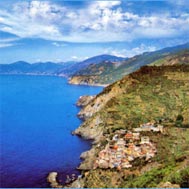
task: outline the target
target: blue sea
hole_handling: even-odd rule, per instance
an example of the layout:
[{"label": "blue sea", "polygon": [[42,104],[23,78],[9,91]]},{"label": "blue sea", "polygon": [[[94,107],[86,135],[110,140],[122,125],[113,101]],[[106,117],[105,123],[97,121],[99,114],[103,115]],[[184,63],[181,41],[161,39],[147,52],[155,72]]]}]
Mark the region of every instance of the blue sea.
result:
[{"label": "blue sea", "polygon": [[49,172],[55,171],[59,173],[58,181],[64,182],[66,178],[66,175],[71,175],[72,173],[79,174],[76,168],[81,161],[79,157],[82,152],[90,149],[90,142],[82,139],[76,136],[72,136],[71,132],[79,126],[82,122],[76,116],[79,110],[79,109],[75,104],[80,95],[93,95],[102,91],[102,87],[97,87],[70,85],[68,84],[65,78],[49,76],[7,75],[1,75],[0,78],[0,139],[0,161],[1,187],[37,187],[49,187],[46,178]]}]

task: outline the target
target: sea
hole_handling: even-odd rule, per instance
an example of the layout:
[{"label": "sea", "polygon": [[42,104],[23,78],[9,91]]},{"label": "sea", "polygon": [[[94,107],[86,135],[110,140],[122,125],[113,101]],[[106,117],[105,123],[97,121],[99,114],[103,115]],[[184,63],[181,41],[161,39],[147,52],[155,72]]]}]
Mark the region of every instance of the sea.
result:
[{"label": "sea", "polygon": [[78,175],[81,173],[76,169],[81,161],[79,157],[82,152],[90,149],[91,143],[77,136],[72,135],[71,132],[79,126],[82,122],[76,117],[80,109],[76,106],[76,102],[81,95],[96,95],[104,89],[101,87],[96,87],[73,85],[69,85],[66,78],[51,76],[12,75],[0,75],[0,175],[0,187],[2,188],[6,187],[23,188],[43,188],[50,187],[47,181],[48,174],[53,171],[58,172],[58,178],[59,182],[64,183],[66,179],[66,175],[74,174]]}]

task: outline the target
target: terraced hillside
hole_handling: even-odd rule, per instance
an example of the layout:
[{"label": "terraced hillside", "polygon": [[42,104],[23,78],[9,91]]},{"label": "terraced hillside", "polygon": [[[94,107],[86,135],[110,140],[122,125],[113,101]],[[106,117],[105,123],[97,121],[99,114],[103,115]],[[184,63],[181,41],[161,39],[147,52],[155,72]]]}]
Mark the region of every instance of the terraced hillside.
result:
[{"label": "terraced hillside", "polygon": [[[189,65],[181,64],[168,66],[146,66],[105,88],[103,92],[98,95],[85,106],[78,115],[86,121],[74,132],[88,139],[94,139],[94,143],[90,151],[82,155],[84,161],[79,167],[82,171],[83,178],[76,181],[83,187],[162,187],[189,187],[189,116]],[[134,132],[133,129],[149,122],[155,125],[161,124],[163,127],[163,132],[142,131],[140,134],[150,140],[151,145],[156,147],[149,159],[147,158],[142,158],[138,155],[133,155],[133,160],[129,159],[130,167],[126,168],[121,168],[113,163],[113,165],[105,164],[110,161],[110,155],[102,155],[107,152],[111,153],[115,152],[119,147],[111,149],[112,143],[115,139],[116,134],[121,132],[130,133]],[[136,143],[131,140],[126,141],[123,148],[122,159],[127,162],[124,158],[129,157],[128,146],[132,145],[139,150],[141,143]],[[147,151],[142,153],[149,153]]]}]

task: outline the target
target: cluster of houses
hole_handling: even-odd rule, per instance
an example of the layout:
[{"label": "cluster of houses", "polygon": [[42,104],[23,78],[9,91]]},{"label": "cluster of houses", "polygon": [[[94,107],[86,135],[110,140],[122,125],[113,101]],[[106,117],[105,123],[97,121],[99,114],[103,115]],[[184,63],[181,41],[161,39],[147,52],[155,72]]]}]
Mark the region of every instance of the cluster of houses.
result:
[{"label": "cluster of houses", "polygon": [[124,130],[120,130],[115,133],[115,134],[105,147],[104,149],[100,151],[96,160],[94,163],[94,169],[99,168],[107,169],[108,168],[116,168],[119,170],[123,168],[128,168],[132,167],[132,162],[137,158],[145,158],[146,161],[148,161],[153,157],[154,157],[157,151],[155,145],[151,142],[149,137],[147,136],[142,136],[140,132],[144,131],[159,132],[163,132],[163,126],[157,125],[159,126],[153,126],[155,125],[151,123],[147,123],[142,125],[138,128],[133,129],[133,132]]},{"label": "cluster of houses", "polygon": [[159,125],[155,126],[155,123],[151,122],[147,122],[149,123],[141,124],[139,128],[134,128],[133,130],[136,132],[140,132],[144,131],[145,132],[146,131],[159,132],[163,133],[163,126],[158,124]]}]

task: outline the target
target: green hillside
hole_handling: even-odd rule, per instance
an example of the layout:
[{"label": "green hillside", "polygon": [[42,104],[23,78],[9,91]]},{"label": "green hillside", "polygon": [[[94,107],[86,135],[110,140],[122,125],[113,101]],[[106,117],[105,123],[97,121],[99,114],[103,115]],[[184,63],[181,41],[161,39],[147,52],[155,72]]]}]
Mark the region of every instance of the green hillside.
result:
[{"label": "green hillside", "polygon": [[[94,139],[95,141],[91,149],[85,157],[83,162],[80,167],[83,177],[79,182],[83,187],[94,188],[102,188],[107,187],[111,188],[128,187],[136,188],[147,187],[163,187],[167,186],[172,188],[179,187],[189,188],[189,116],[189,65],[180,64],[169,66],[146,66],[105,88],[106,89],[81,110],[79,116],[87,120],[74,132],[77,134],[89,139]],[[156,151],[155,155],[149,160],[142,158],[135,158],[131,162],[132,168],[107,168],[105,163],[103,168],[96,167],[95,163],[101,156],[99,154],[108,149],[114,143],[113,138],[118,132],[129,132],[140,125],[151,121],[155,125],[161,124],[164,128],[163,132],[141,132],[141,136],[149,137],[151,144],[154,144]],[[127,140],[127,145],[132,142]],[[135,143],[140,147],[140,144]],[[124,147],[125,151],[128,148]],[[123,137],[121,134],[119,137]]]}]

